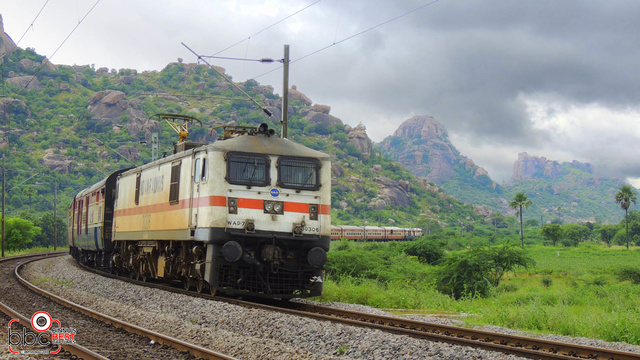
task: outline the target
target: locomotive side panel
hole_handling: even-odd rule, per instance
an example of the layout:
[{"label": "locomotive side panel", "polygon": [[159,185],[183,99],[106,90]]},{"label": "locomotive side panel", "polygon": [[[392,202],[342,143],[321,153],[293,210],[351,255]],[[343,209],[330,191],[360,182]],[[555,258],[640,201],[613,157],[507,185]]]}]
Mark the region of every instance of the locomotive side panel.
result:
[{"label": "locomotive side panel", "polygon": [[119,177],[117,184],[113,232],[114,240],[118,241],[137,240],[187,240],[191,238],[189,221],[191,181],[191,156],[175,157],[157,165],[134,170],[123,174]]}]

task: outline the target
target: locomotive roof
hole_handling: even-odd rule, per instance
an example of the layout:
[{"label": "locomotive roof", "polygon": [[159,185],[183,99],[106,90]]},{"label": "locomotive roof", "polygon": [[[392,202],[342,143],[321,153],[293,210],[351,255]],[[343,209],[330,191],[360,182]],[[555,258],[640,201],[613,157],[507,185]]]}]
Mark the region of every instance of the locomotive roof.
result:
[{"label": "locomotive roof", "polygon": [[212,144],[208,145],[208,148],[214,151],[233,151],[255,153],[259,153],[269,155],[285,155],[307,157],[316,158],[320,160],[330,160],[330,156],[322,152],[314,150],[290,140],[277,137],[269,137],[265,135],[257,134],[259,135],[242,135],[234,138],[218,141]]}]

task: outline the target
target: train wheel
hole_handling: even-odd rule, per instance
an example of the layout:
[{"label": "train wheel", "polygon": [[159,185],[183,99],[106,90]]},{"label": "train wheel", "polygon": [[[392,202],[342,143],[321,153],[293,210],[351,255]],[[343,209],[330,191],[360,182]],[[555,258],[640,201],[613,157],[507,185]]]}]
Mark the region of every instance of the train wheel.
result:
[{"label": "train wheel", "polygon": [[193,285],[193,281],[189,278],[182,278],[182,284],[184,289],[187,290],[191,290],[191,289]]},{"label": "train wheel", "polygon": [[207,291],[210,295],[215,296],[217,292],[217,289],[213,287],[209,284],[207,284]]},{"label": "train wheel", "polygon": [[205,291],[206,287],[206,285],[203,279],[199,279],[197,280],[196,281],[196,289],[198,293],[202,293]]}]

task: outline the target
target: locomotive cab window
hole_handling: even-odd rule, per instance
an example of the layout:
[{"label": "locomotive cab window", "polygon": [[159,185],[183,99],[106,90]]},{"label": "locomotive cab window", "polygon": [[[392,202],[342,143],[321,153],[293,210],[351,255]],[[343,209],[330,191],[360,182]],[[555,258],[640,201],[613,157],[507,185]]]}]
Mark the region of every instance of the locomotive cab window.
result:
[{"label": "locomotive cab window", "polygon": [[316,159],[311,158],[281,157],[278,161],[278,185],[283,188],[287,188],[299,190],[318,190],[321,185],[319,179],[320,162]]},{"label": "locomotive cab window", "polygon": [[198,158],[195,160],[194,171],[194,181],[195,183],[204,182],[207,180],[207,165],[206,158]]},{"label": "locomotive cab window", "polygon": [[270,184],[269,169],[269,159],[267,156],[259,154],[239,153],[227,153],[227,174],[226,179],[228,183],[237,185],[258,186],[266,186]]}]

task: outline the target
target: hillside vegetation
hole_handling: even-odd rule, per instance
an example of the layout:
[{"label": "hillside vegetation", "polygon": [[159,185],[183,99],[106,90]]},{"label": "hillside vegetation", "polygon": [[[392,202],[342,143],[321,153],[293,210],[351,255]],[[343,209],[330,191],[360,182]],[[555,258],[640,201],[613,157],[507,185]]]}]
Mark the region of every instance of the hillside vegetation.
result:
[{"label": "hillside vegetation", "polygon": [[[224,69],[192,64],[170,63],[162,71],[140,72],[128,69],[95,69],[90,66],[39,66],[45,58],[30,49],[18,49],[2,65],[5,97],[0,108],[0,119],[7,129],[7,135],[1,147],[6,158],[7,178],[7,217],[15,217],[27,214],[34,222],[53,210],[54,188],[57,188],[58,217],[64,223],[68,205],[77,191],[102,179],[112,171],[151,161],[150,143],[154,132],[158,132],[160,153],[171,152],[177,137],[167,124],[148,118],[155,113],[178,113],[194,116],[202,121],[204,127],[191,127],[190,136],[193,141],[210,142],[217,140],[215,131],[210,137],[211,128],[224,124],[257,125],[264,121],[279,131],[279,126],[219,75]],[[397,163],[385,157],[377,150],[363,149],[362,138],[368,139],[362,126],[352,128],[329,114],[330,106],[314,104],[294,87],[291,91],[289,114],[290,122],[289,137],[293,140],[331,155],[333,160],[333,175],[332,216],[336,224],[401,226],[430,228],[433,233],[447,226],[457,226],[459,218],[469,222],[484,222],[484,217],[474,214],[474,209],[441,192],[438,188],[418,179]],[[282,102],[272,88],[250,80],[237,85],[280,118]]]}]

